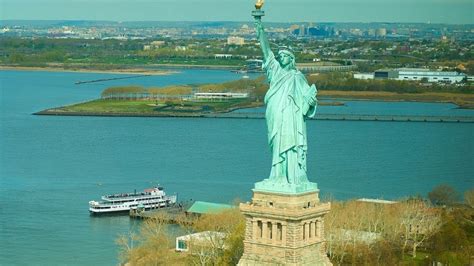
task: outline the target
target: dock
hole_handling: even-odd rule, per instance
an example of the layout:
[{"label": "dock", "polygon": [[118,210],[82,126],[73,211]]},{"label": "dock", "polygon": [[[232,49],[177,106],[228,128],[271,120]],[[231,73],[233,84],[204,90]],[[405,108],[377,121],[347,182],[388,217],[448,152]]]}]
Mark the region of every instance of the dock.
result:
[{"label": "dock", "polygon": [[145,211],[135,210],[131,210],[129,214],[130,218],[135,219],[139,219],[143,220],[147,219],[151,219],[166,223],[173,224],[191,224],[193,219],[186,215],[186,210],[191,206],[192,202],[180,202],[167,207],[157,209],[153,209]]},{"label": "dock", "polygon": [[152,219],[160,222],[167,223],[185,225],[189,225],[193,224],[197,217],[201,215],[208,214],[214,214],[230,209],[234,208],[236,206],[225,204],[200,201],[185,201],[183,202],[176,203],[168,207],[161,208],[149,210],[148,211],[137,209],[130,211],[130,217],[136,219]]}]

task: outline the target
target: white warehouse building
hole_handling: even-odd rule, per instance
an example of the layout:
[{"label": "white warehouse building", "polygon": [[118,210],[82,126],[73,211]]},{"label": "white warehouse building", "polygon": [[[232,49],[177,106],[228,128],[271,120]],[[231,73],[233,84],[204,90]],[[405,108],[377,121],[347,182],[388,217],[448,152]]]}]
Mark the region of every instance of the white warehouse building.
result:
[{"label": "white warehouse building", "polygon": [[429,82],[457,83],[461,82],[465,79],[466,75],[461,73],[454,72],[431,71],[423,69],[398,69],[398,80],[420,80],[425,79]]},{"label": "white warehouse building", "polygon": [[426,69],[401,68],[392,70],[388,69],[383,69],[375,71],[373,74],[367,73],[358,73],[354,74],[354,79],[388,79],[399,80],[420,81],[425,80],[428,82],[455,83],[461,82],[467,77],[464,73],[453,72],[433,71]]},{"label": "white warehouse building", "polygon": [[353,75],[354,79],[361,79],[363,80],[374,79],[374,73],[356,73]]}]

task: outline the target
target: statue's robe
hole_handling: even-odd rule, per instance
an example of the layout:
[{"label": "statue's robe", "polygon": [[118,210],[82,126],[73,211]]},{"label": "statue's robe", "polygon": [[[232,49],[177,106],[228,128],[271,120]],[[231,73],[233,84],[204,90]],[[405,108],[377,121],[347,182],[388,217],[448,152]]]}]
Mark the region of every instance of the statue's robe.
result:
[{"label": "statue's robe", "polygon": [[284,70],[271,52],[269,56],[264,62],[263,67],[266,72],[270,87],[265,96],[266,112],[266,119],[268,131],[268,140],[272,155],[272,167],[270,175],[270,180],[276,182],[296,184],[308,182],[306,171],[306,161],[307,143],[305,119],[313,117],[316,111],[316,104],[311,105],[309,102],[310,97],[316,103],[316,95],[317,91],[315,85],[309,86],[306,79],[302,73],[296,69]]}]

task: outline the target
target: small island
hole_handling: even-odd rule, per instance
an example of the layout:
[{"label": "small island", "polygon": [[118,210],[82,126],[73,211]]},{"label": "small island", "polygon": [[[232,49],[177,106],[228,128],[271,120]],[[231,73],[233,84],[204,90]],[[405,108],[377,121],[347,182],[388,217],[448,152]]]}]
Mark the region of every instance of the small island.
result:
[{"label": "small island", "polygon": [[237,109],[258,107],[263,105],[263,97],[267,89],[262,78],[254,80],[244,79],[218,84],[191,85],[144,88],[140,86],[121,86],[108,88],[103,91],[100,99],[94,100],[88,102],[76,104],[49,109],[36,113],[40,115],[73,115],[96,116],[137,116],[180,117],[198,117],[213,114],[227,113]]},{"label": "small island", "polygon": [[[127,86],[109,87],[103,91],[100,98],[92,101],[47,109],[36,113],[38,115],[102,116],[130,116],[163,117],[239,117],[243,114],[230,113],[238,109],[263,107],[265,94],[268,89],[268,85],[264,77],[253,79],[244,78],[239,80],[216,84],[187,85],[145,88],[140,86]],[[358,80],[351,78],[348,74],[321,73],[307,76],[308,82],[316,84],[320,101],[318,105],[344,105],[344,101],[351,100],[386,101],[403,101],[426,102],[453,103],[462,108],[470,109],[474,108],[474,95],[470,86],[461,87],[453,85],[434,85],[428,87],[416,82],[385,80]],[[263,118],[262,114],[258,114],[245,113],[245,117]]]}]

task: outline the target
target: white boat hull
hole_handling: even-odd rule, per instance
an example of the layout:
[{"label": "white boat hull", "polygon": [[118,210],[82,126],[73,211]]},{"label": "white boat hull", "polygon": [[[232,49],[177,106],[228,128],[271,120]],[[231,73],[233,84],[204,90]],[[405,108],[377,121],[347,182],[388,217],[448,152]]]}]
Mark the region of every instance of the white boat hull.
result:
[{"label": "white boat hull", "polygon": [[120,204],[121,203],[105,202],[99,202],[93,201],[89,202],[89,212],[92,214],[105,214],[110,213],[108,214],[117,213],[128,212],[133,209],[137,209],[138,207],[143,208],[146,210],[162,208],[167,207],[175,203],[177,199],[176,195],[171,196],[165,196],[159,199],[153,200],[137,200]]}]

